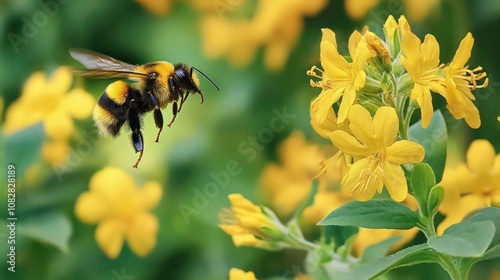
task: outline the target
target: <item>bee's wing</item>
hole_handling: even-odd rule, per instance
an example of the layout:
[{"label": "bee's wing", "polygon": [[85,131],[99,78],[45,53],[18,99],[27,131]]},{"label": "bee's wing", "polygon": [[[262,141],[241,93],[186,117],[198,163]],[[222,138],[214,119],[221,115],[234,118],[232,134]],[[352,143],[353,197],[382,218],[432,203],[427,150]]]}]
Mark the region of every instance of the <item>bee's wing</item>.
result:
[{"label": "bee's wing", "polygon": [[86,49],[70,49],[69,51],[71,56],[76,60],[83,64],[87,69],[76,70],[75,74],[86,77],[99,78],[130,78],[147,76],[146,73],[137,72],[137,67],[133,65],[105,55]]}]

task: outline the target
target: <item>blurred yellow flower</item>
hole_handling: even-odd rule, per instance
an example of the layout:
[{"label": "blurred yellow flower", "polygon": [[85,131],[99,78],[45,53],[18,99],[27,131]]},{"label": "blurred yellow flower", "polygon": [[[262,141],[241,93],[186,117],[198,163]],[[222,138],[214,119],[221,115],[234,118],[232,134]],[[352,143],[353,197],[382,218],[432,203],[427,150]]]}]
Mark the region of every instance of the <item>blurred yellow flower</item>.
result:
[{"label": "blurred yellow flower", "polygon": [[[324,71],[314,66],[306,73],[310,76],[320,79],[317,83],[311,80],[311,86],[322,88],[322,92],[313,103],[313,111],[317,112],[317,119],[319,123],[323,123],[327,118],[332,105],[342,97],[338,113],[337,124],[342,124],[346,118],[350,108],[355,103],[357,92],[363,88],[365,84],[366,76],[364,69],[368,59],[374,56],[368,47],[365,38],[357,31],[353,32],[348,42],[349,51],[352,62],[348,62],[337,50],[337,44],[335,34],[332,30],[324,28],[322,31],[323,35],[320,47],[320,60]],[[316,74],[317,70],[321,75]]]},{"label": "blurred yellow flower", "polygon": [[297,208],[309,192],[311,188],[312,180],[317,173],[319,166],[319,162],[325,158],[318,145],[307,143],[303,133],[299,131],[294,131],[291,135],[280,144],[278,148],[278,159],[280,164],[268,164],[261,173],[260,180],[261,191],[266,201],[269,201],[278,215],[282,217],[286,217],[292,214]]},{"label": "blurred yellow flower", "polygon": [[137,188],[131,176],[118,168],[106,167],[93,175],[89,184],[89,191],[80,194],[75,205],[75,215],[83,222],[90,224],[98,224],[95,234],[97,243],[109,258],[114,259],[119,255],[125,240],[127,241],[132,251],[141,256],[145,256],[154,248],[159,225],[157,218],[148,211],[157,205],[162,195],[162,188],[158,182],[148,182],[141,188]]},{"label": "blurred yellow flower", "polygon": [[134,0],[143,6],[145,8],[151,12],[158,15],[164,15],[169,13],[171,9],[172,4],[172,0]]},{"label": "blurred yellow flower", "polygon": [[6,134],[11,134],[34,124],[42,122],[46,133],[48,137],[59,145],[57,149],[56,155],[51,155],[50,149],[55,148],[52,143],[46,143],[43,154],[46,161],[51,162],[61,162],[65,160],[66,156],[59,153],[62,150],[70,150],[66,140],[74,131],[74,127],[73,118],[78,119],[83,119],[90,116],[95,103],[94,97],[81,88],[70,89],[72,81],[72,72],[70,68],[62,66],[57,69],[48,80],[43,72],[36,72],[31,75],[24,85],[21,96],[8,107],[6,113],[4,129]]},{"label": "blurred yellow flower", "polygon": [[380,0],[345,0],[345,7],[347,15],[353,20],[362,20],[365,16],[367,12],[375,7],[379,4]]},{"label": "blurred yellow flower", "polygon": [[229,280],[257,280],[254,273],[250,271],[248,272],[244,272],[243,270],[235,268],[231,268],[229,274]]},{"label": "blurred yellow flower", "polygon": [[341,184],[344,194],[352,196],[355,200],[366,201],[374,197],[376,191],[381,193],[384,184],[393,200],[400,202],[406,199],[408,191],[406,179],[401,164],[422,162],[425,153],[423,147],[414,142],[405,140],[395,141],[399,127],[399,120],[394,108],[386,106],[380,107],[377,111],[373,119],[368,110],[360,105],[354,105],[349,112],[349,125],[352,135],[344,131],[338,130],[332,133],[331,140],[344,153],[358,159],[350,167]]},{"label": "blurred yellow flower", "polygon": [[278,219],[271,211],[266,208],[255,205],[240,194],[230,194],[228,197],[231,204],[231,209],[224,208],[219,212],[220,225],[221,229],[231,236],[235,246],[247,246],[270,250],[278,250],[283,248],[280,243],[285,237],[285,231],[284,226],[280,223]]},{"label": "blurred yellow flower", "polygon": [[442,181],[439,185],[443,186],[445,190],[444,200],[440,207],[440,212],[446,215],[446,217],[437,228],[438,234],[442,234],[444,230],[453,224],[460,222],[465,216],[473,211],[486,207],[500,207],[500,154],[496,154],[494,148],[490,142],[486,140],[476,140],[471,143],[466,155],[466,162],[454,169],[446,167]]},{"label": "blurred yellow flower", "polygon": [[[417,1],[413,0],[404,0],[403,3],[397,3],[400,5],[404,4],[405,13],[411,20],[419,22],[424,20],[429,14],[439,8],[440,0],[421,0]],[[374,9],[380,2],[380,0],[345,0],[345,7],[347,15],[353,20],[359,21],[363,19],[369,11]]]},{"label": "blurred yellow flower", "polygon": [[253,17],[249,20],[243,19],[222,19],[223,14],[207,16],[202,23],[203,49],[206,55],[211,58],[218,58],[226,56],[233,65],[241,67],[251,62],[260,46],[265,46],[264,55],[265,65],[272,70],[280,70],[287,61],[291,50],[299,37],[303,27],[303,17],[308,16],[313,16],[323,9],[328,1],[324,0],[303,1],[299,0],[259,0]]},{"label": "blurred yellow flower", "polygon": [[[466,64],[470,57],[474,41],[474,39],[469,32],[461,42],[450,65],[444,69],[444,73],[446,88],[447,107],[450,112],[456,119],[460,119],[464,118],[468,125],[472,128],[478,128],[481,123],[479,112],[471,100],[475,100],[475,98],[471,91],[477,88],[485,88],[488,84],[488,79],[485,72],[481,72],[483,67],[478,67],[472,70],[470,70]],[[485,79],[483,85],[477,85],[477,81]]]},{"label": "blurred yellow flower", "polygon": [[403,65],[414,82],[410,95],[412,99],[416,100],[421,110],[422,127],[427,128],[430,123],[433,113],[432,97],[430,93],[431,90],[446,97],[444,86],[444,78],[438,73],[445,65],[439,65],[439,45],[436,39],[433,35],[427,34],[422,45],[419,38],[409,30],[408,32],[403,32],[403,36],[401,44],[401,48],[402,54],[400,58]]}]

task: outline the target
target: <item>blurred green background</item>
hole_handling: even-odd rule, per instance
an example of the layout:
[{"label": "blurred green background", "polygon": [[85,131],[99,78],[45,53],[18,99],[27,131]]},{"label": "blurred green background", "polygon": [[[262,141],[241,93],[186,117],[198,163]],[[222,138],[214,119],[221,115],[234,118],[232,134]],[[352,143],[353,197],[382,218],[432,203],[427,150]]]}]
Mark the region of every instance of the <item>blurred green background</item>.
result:
[{"label": "blurred green background", "polygon": [[[192,1],[174,1],[165,13],[152,12],[139,3],[131,0],[73,0],[59,1],[1,0],[0,6],[0,89],[4,102],[2,121],[10,104],[20,96],[25,82],[33,72],[42,71],[48,75],[60,65],[82,67],[69,56],[68,49],[77,47],[94,50],[133,64],[164,60],[174,63],[183,62],[195,66],[211,77],[221,89],[219,93],[204,78],[199,78],[206,100],[201,106],[198,96],[190,97],[172,127],[164,129],[160,143],[153,143],[156,135],[152,114],[145,116],[145,153],[138,170],[131,168],[136,158],[125,132],[119,138],[97,140],[91,118],[75,121],[75,133],[70,139],[70,154],[81,159],[67,172],[58,177],[50,164],[44,163],[34,178],[17,177],[17,208],[18,226],[25,221],[41,221],[44,214],[56,213],[62,224],[72,227],[67,252],[29,236],[29,229],[17,230],[16,273],[7,272],[5,245],[8,233],[5,227],[0,230],[1,254],[0,279],[226,279],[231,266],[254,271],[259,279],[274,276],[287,277],[300,270],[304,254],[298,251],[268,252],[253,248],[236,248],[228,235],[218,228],[217,212],[228,205],[227,194],[239,192],[259,204],[259,175],[266,163],[276,161],[276,146],[294,130],[302,130],[310,142],[329,144],[313,132],[309,123],[309,103],[319,93],[319,89],[310,87],[306,71],[313,65],[319,65],[320,28],[330,28],[336,33],[341,53],[351,32],[367,24],[378,35],[392,5],[400,5],[394,16],[406,14],[405,6],[397,1],[382,1],[360,20],[354,20],[346,14],[345,1],[330,1],[318,14],[303,17],[303,28],[291,50],[290,55],[281,69],[271,70],[265,65],[262,47],[257,46],[257,54],[248,64],[235,67],[224,58],[210,59],[203,51],[203,38],[211,33],[202,34],[203,18],[215,14],[220,20],[229,22],[252,17],[256,4],[249,0],[234,1],[206,0],[211,4],[202,9]],[[428,33],[434,34],[441,46],[441,62],[450,62],[462,38],[470,31],[476,40],[469,66],[481,65],[489,75],[490,87],[475,91],[477,99],[475,103],[481,113],[482,125],[475,131],[443,110],[454,144],[462,157],[467,146],[473,139],[488,138],[500,152],[500,125],[496,118],[500,113],[500,83],[496,80],[500,73],[500,39],[496,35],[500,26],[500,2],[492,0],[482,1],[441,0],[423,19],[416,21],[409,17],[413,32],[421,38]],[[148,181],[159,181],[164,190],[161,202],[152,212],[161,221],[155,248],[145,257],[138,257],[125,245],[117,260],[109,260],[97,245],[94,236],[95,226],[85,224],[75,218],[74,207],[78,195],[87,190],[90,177],[104,166],[118,167],[131,175],[139,186]],[[213,198],[209,198],[205,206],[186,220],[181,213],[180,205],[192,205],[197,191],[214,180],[209,174],[224,171],[229,162],[237,161],[242,170]],[[398,269],[386,276],[391,279],[443,279],[447,276],[436,264]],[[242,147],[249,147],[251,140],[270,127],[270,120],[276,116],[276,109],[293,115],[282,131],[274,131],[266,143],[261,142],[254,149],[255,154],[242,152]],[[23,34],[27,21],[33,22],[35,15],[44,10],[41,4],[50,2],[58,8],[30,34]],[[76,77],[73,85],[83,87],[97,99],[111,80],[88,80]],[[472,271],[471,279],[500,279],[491,272],[498,262],[479,263]],[[78,155],[77,146],[86,139],[91,139],[92,151],[82,156]],[[6,190],[0,191],[1,219],[6,220]],[[435,108],[444,109],[444,98],[434,99]],[[40,161],[39,145],[32,155],[33,161]],[[13,41],[12,33],[26,38],[21,42]],[[169,106],[164,112],[165,120],[170,120],[171,111]],[[16,163],[15,158],[4,158],[3,164]],[[225,11],[217,13],[215,7],[227,7]],[[20,149],[29,149],[31,139]]]}]

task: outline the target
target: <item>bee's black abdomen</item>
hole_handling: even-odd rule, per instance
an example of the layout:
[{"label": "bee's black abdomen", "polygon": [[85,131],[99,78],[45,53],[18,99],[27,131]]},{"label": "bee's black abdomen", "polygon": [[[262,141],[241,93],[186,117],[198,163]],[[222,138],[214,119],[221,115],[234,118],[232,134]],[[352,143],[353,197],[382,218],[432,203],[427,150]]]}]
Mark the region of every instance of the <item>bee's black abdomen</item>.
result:
[{"label": "bee's black abdomen", "polygon": [[130,94],[133,90],[123,81],[118,81],[109,85],[99,99],[94,109],[93,119],[101,134],[108,135],[115,137],[118,135],[121,128],[127,119],[130,105]]}]

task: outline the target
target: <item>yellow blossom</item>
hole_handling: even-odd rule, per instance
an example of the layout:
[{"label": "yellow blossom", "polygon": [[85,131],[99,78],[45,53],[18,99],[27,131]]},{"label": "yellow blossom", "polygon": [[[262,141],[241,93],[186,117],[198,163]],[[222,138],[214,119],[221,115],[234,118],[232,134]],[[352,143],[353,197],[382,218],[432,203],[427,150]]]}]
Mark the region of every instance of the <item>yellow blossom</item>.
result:
[{"label": "yellow blossom", "polygon": [[49,162],[60,162],[64,160],[66,156],[58,152],[63,150],[68,151],[67,138],[74,132],[74,127],[73,118],[78,119],[84,119],[91,115],[95,100],[93,96],[81,88],[70,89],[72,81],[72,73],[70,67],[59,67],[48,80],[43,72],[36,72],[31,75],[24,85],[21,96],[8,107],[6,111],[4,130],[6,134],[11,134],[39,122],[43,122],[44,128],[47,135],[51,140],[43,146],[45,149],[56,148],[50,141],[55,142],[59,144],[57,149],[58,153],[54,156],[47,152],[43,152],[44,159]]},{"label": "yellow blossom", "polygon": [[[478,67],[472,70],[468,69],[467,62],[470,57],[474,41],[474,39],[469,32],[461,42],[450,65],[445,68],[444,71],[446,90],[447,107],[450,112],[456,119],[460,119],[464,118],[468,125],[473,128],[478,128],[481,123],[478,110],[472,102],[475,98],[471,91],[477,88],[485,88],[488,84],[488,79],[485,72],[481,72],[483,67]],[[486,79],[482,85],[477,85],[477,81],[481,80]]]},{"label": "yellow blossom", "polygon": [[145,8],[151,12],[158,15],[164,15],[169,13],[171,9],[172,4],[172,0],[134,0],[143,6]]},{"label": "yellow blossom", "polygon": [[[348,45],[352,62],[350,63],[338,52],[335,34],[331,29],[322,29],[323,35],[320,47],[321,49],[320,54],[321,64],[324,70],[323,71],[314,66],[306,74],[321,79],[321,81],[317,82],[310,81],[312,86],[322,88],[322,92],[313,103],[312,110],[317,112],[317,119],[320,123],[324,122],[327,118],[332,105],[342,98],[338,114],[337,124],[342,124],[346,118],[350,108],[355,102],[357,92],[363,88],[365,84],[366,76],[364,70],[367,60],[374,55],[368,47],[364,36],[356,31],[351,34]],[[320,71],[321,75],[316,74],[316,71]]]},{"label": "yellow blossom", "polygon": [[331,139],[335,146],[345,153],[358,159],[350,167],[341,184],[343,192],[357,200],[366,201],[372,198],[377,190],[381,194],[384,184],[393,200],[400,202],[406,198],[408,192],[406,178],[400,164],[415,163],[422,161],[424,157],[424,149],[417,143],[405,140],[394,141],[398,133],[399,121],[395,109],[387,106],[379,107],[373,119],[368,111],[360,105],[354,105],[349,112],[350,129],[352,134],[338,130],[333,133]]},{"label": "yellow blossom", "polygon": [[248,272],[246,272],[240,269],[235,268],[231,268],[229,274],[229,280],[257,280],[257,279],[254,273],[250,271]]},{"label": "yellow blossom", "polygon": [[362,20],[365,16],[368,11],[374,8],[379,4],[380,0],[345,0],[345,6],[346,12],[349,17],[354,20]]},{"label": "yellow blossom", "polygon": [[422,127],[427,128],[431,120],[433,112],[432,97],[430,93],[431,90],[446,97],[443,85],[444,79],[439,73],[443,66],[439,64],[439,44],[433,35],[427,34],[422,45],[419,38],[415,34],[409,32],[403,32],[403,36],[401,44],[401,50],[403,54],[401,57],[401,61],[414,83],[413,89],[411,90],[410,97],[416,100],[421,110]]},{"label": "yellow blossom", "polygon": [[278,154],[279,164],[268,164],[261,173],[260,182],[262,192],[265,197],[271,204],[278,214],[285,217],[293,213],[310,191],[312,180],[316,174],[319,166],[319,162],[324,158],[319,146],[307,143],[302,132],[296,130],[285,140],[279,145]]},{"label": "yellow blossom", "polygon": [[251,62],[260,46],[265,46],[264,55],[265,65],[272,70],[279,70],[285,65],[286,61],[302,30],[304,17],[315,15],[326,6],[327,0],[302,1],[298,0],[258,0],[254,14],[251,19],[221,19],[223,14],[208,16],[202,21],[203,50],[208,57],[215,58],[226,56],[233,65],[241,67]]},{"label": "yellow blossom", "polygon": [[430,13],[439,10],[439,4],[441,4],[441,0],[421,0],[417,1],[411,0],[404,0],[405,14],[407,14],[410,19],[417,22],[420,22],[427,18]]},{"label": "yellow blossom", "polygon": [[98,244],[107,256],[112,259],[118,258],[125,239],[133,252],[140,256],[145,256],[154,248],[159,225],[157,218],[147,211],[157,205],[162,195],[162,187],[156,182],[148,182],[141,188],[137,188],[131,176],[119,169],[111,167],[106,167],[92,176],[89,185],[89,191],[80,194],[75,205],[75,213],[78,219],[89,224],[98,224],[95,233],[95,237]]},{"label": "yellow blossom", "polygon": [[451,225],[460,222],[465,216],[473,211],[486,207],[500,207],[500,154],[496,154],[494,149],[490,142],[486,140],[476,140],[471,143],[466,155],[467,162],[454,169],[446,167],[441,184],[445,190],[444,200],[440,207],[440,211],[447,216],[437,228],[438,234],[442,234],[445,229]]},{"label": "yellow blossom", "polygon": [[263,207],[255,205],[240,194],[229,194],[229,198],[231,205],[231,209],[223,209],[219,214],[220,226],[227,234],[231,235],[233,242],[237,247],[244,246],[256,247],[269,250],[276,250],[282,248],[279,243],[284,238],[284,228],[275,216],[268,216],[273,215],[271,211]]}]

